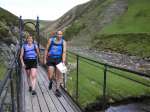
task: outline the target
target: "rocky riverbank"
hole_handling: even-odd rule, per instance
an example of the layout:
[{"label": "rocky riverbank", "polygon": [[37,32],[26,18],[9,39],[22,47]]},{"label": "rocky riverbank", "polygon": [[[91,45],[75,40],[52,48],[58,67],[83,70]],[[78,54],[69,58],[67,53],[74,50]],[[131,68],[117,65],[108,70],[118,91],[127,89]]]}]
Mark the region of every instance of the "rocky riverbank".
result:
[{"label": "rocky riverbank", "polygon": [[137,71],[139,72],[143,72],[150,75],[150,59],[143,59],[139,57],[135,56],[130,56],[123,54],[116,53],[112,52],[107,52],[101,51],[91,50],[87,48],[71,47],[69,47],[69,50],[86,57],[93,58],[91,59],[97,60],[104,63],[107,63],[114,66],[125,68],[131,70]]}]

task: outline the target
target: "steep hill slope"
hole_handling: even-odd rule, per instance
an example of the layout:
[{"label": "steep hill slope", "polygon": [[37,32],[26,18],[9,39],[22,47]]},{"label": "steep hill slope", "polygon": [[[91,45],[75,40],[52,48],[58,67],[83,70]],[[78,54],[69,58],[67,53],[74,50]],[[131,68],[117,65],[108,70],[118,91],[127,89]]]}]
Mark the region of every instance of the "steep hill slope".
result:
[{"label": "steep hill slope", "polygon": [[82,41],[80,40],[85,41],[86,44],[91,41],[91,39],[95,33],[100,31],[103,27],[110,23],[115,19],[126,11],[127,7],[127,0],[91,0],[91,1],[81,5],[79,5],[75,7],[69,11],[60,18],[57,20],[53,22],[48,26],[45,27],[42,31],[46,32],[53,31],[61,30],[65,30],[65,37],[68,39],[72,40],[73,37],[73,41],[72,44],[80,44],[82,45],[84,43],[79,43]]},{"label": "steep hill slope", "polygon": [[6,38],[12,36],[12,30],[14,30],[17,25],[18,27],[18,20],[17,22],[18,19],[19,18],[9,12],[5,10],[2,8],[0,8],[0,40],[6,40]]},{"label": "steep hill slope", "polygon": [[18,17],[17,17],[6,10],[5,10],[2,8],[0,8],[0,74],[1,72],[0,76],[0,80],[3,79],[3,74],[4,76],[5,71],[7,68],[7,66],[11,58],[13,58],[13,51],[12,49],[16,50],[15,49],[13,44],[15,44],[17,40],[17,31],[18,27],[17,29],[18,23]]},{"label": "steep hill slope", "polygon": [[128,4],[128,10],[120,17],[111,24],[107,26],[102,29],[101,33],[111,33],[109,34],[116,33],[141,33],[139,32],[145,33],[145,32],[149,33],[150,31],[150,25],[149,27],[150,21],[149,22],[150,16],[150,0],[129,0],[128,2],[129,6]]},{"label": "steep hill slope", "polygon": [[102,50],[109,50],[124,53],[132,55],[137,55],[144,58],[146,57],[150,59],[150,25],[149,27],[150,21],[149,22],[150,18],[150,1],[148,0],[129,0],[128,3],[128,10],[117,19],[112,22],[111,24],[107,25],[99,32],[94,36],[93,42],[93,48],[96,48]]},{"label": "steep hill slope", "polygon": [[91,1],[85,4],[80,5],[72,9],[56,21],[52,22],[49,26],[45,27],[43,31],[48,32],[50,31],[65,30],[65,39],[70,40],[69,43],[71,46],[86,47],[99,50],[112,51],[133,55],[136,55],[144,57],[150,57],[150,49],[149,44],[150,46],[150,39],[149,41],[150,36],[146,33],[150,33],[150,20],[149,22],[150,16],[150,10],[149,6],[150,2],[149,0],[91,0]]},{"label": "steep hill slope", "polygon": [[73,22],[77,19],[86,11],[89,6],[90,8],[90,4],[88,3],[84,3],[86,4],[79,5],[71,9],[61,17],[58,19],[49,23],[47,23],[47,24],[44,29],[43,27],[41,30],[41,32],[47,32],[45,33],[52,31],[65,30],[66,28],[67,27],[73,23],[71,22]]},{"label": "steep hill slope", "polygon": [[72,44],[77,45],[82,45],[84,44],[90,46],[91,44],[91,40],[94,36],[96,33],[100,32],[102,28],[108,24],[112,23],[112,21],[119,17],[121,15],[126,11],[127,7],[127,0],[91,0],[93,1],[89,2],[90,6],[86,12],[67,29],[66,30],[66,36],[71,38],[74,37],[72,41]]}]

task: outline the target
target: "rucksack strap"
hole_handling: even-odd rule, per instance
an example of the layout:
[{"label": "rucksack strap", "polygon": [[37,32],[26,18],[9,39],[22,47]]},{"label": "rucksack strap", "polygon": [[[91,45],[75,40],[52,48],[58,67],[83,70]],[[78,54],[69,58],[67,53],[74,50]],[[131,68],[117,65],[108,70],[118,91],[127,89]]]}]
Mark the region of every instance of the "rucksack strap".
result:
[{"label": "rucksack strap", "polygon": [[[54,40],[56,38],[52,38],[51,41],[48,51],[48,53],[51,49],[53,45],[59,45],[55,43]],[[63,51],[63,45],[64,39],[60,40],[63,42],[60,43],[62,47],[62,53]]]}]

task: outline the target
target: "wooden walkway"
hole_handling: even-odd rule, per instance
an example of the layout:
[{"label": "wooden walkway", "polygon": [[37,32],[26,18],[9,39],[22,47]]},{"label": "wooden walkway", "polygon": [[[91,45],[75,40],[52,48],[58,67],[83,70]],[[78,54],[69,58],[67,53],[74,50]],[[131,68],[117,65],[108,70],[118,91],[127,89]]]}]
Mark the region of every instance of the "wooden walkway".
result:
[{"label": "wooden walkway", "polygon": [[38,69],[37,82],[36,89],[37,95],[34,96],[32,95],[31,94],[28,89],[29,89],[28,82],[27,84],[27,79],[26,75],[25,70],[22,70],[22,89],[22,98],[23,112],[81,112],[81,111],[77,106],[66,93],[62,90],[62,96],[57,98],[54,92],[54,88],[51,90],[48,89],[48,79],[46,75],[46,71],[41,67],[39,65]]}]

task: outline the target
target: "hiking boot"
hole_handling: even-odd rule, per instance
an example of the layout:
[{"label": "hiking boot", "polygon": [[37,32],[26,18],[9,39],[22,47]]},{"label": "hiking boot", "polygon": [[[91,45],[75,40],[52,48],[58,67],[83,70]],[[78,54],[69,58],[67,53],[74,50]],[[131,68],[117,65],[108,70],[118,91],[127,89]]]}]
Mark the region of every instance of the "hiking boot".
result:
[{"label": "hiking boot", "polygon": [[50,81],[49,84],[48,88],[49,88],[50,91],[52,88],[52,83],[54,82]]},{"label": "hiking boot", "polygon": [[36,95],[37,94],[35,90],[33,90],[32,93],[32,95]]},{"label": "hiking boot", "polygon": [[32,87],[30,85],[29,87],[29,92],[33,91],[32,90]]},{"label": "hiking boot", "polygon": [[55,94],[57,97],[61,97],[61,92],[57,89],[56,88]]}]

